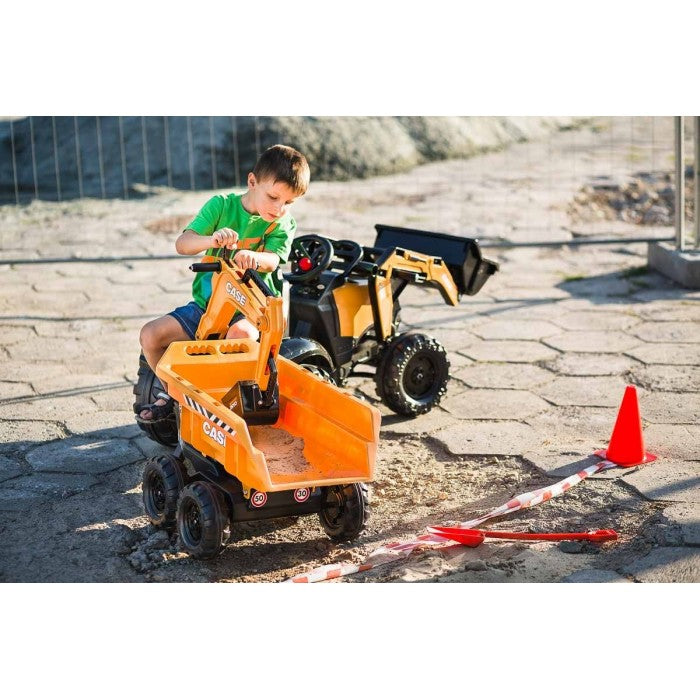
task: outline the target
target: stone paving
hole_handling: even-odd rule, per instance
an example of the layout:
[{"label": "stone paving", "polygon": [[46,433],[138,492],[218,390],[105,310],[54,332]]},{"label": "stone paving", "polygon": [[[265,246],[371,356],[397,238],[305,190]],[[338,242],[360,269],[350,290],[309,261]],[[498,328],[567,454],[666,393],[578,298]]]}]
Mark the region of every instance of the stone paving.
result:
[{"label": "stone paving", "polygon": [[[403,318],[409,327],[429,331],[447,347],[452,365],[452,381],[441,408],[409,422],[394,422],[385,408],[384,431],[430,435],[455,455],[520,455],[550,474],[570,473],[590,461],[591,452],[607,445],[626,384],[637,385],[647,449],[660,458],[651,465],[592,477],[620,479],[648,499],[665,504],[664,518],[681,533],[675,546],[661,546],[623,572],[581,570],[566,581],[700,581],[700,466],[700,292],[687,290],[646,269],[646,246],[632,243],[612,247],[484,249],[485,256],[499,259],[501,270],[479,294],[452,310],[434,294],[412,287],[402,296]],[[14,579],[6,555],[15,519],[28,509],[42,509],[52,500],[118,483],[120,466],[135,464],[160,450],[137,429],[130,410],[138,353],[138,330],[144,322],[187,300],[191,275],[182,261],[6,265],[0,265],[0,580]],[[165,192],[144,200],[119,203],[85,201],[65,204],[36,203],[19,211],[7,206],[0,214],[4,226],[2,259],[83,254],[131,255],[172,252],[172,237],[144,233],[144,223],[162,216],[196,210],[207,194]],[[509,208],[482,221],[481,235],[495,237],[507,221],[514,240],[540,240],[544,233],[536,221],[564,216],[559,209],[568,191],[564,186],[529,202],[526,219],[518,205],[519,189],[509,200]],[[431,228],[425,219],[441,207],[437,194],[431,211],[392,210],[388,202],[347,217],[327,233],[370,243],[376,221]],[[524,164],[516,146],[510,153],[418,168],[420,185],[461,168],[466,182],[471,177],[497,192],[504,168]],[[323,230],[328,224],[323,195],[334,194],[339,209],[352,183],[319,183],[317,195],[299,204],[298,219],[316,222],[305,230]],[[139,481],[122,482],[118,486],[124,498],[110,515],[117,524],[127,505],[139,508]],[[376,189],[405,188],[412,179],[404,175],[372,180]],[[139,580],[127,566],[112,571],[117,580]],[[371,379],[355,384],[371,398]],[[461,220],[469,220],[469,205],[461,202]],[[76,573],[86,558],[75,557]],[[547,151],[555,159],[558,141]],[[458,206],[448,197],[442,207]]]}]

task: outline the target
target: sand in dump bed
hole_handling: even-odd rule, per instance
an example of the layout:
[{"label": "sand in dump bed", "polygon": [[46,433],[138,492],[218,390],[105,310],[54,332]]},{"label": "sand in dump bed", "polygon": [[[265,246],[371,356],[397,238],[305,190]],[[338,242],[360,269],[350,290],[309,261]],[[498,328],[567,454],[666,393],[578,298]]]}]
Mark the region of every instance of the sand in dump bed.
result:
[{"label": "sand in dump bed", "polygon": [[284,430],[267,426],[249,426],[249,433],[254,446],[262,452],[265,456],[269,472],[277,474],[298,474],[306,471],[311,467],[303,454],[304,444],[303,439],[295,437]]}]

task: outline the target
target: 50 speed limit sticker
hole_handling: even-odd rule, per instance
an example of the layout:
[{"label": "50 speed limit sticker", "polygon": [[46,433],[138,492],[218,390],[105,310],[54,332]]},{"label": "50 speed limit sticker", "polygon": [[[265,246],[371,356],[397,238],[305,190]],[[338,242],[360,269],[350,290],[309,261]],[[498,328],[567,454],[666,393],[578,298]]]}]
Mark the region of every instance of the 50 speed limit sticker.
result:
[{"label": "50 speed limit sticker", "polygon": [[265,492],[257,491],[250,497],[250,502],[253,507],[259,508],[265,505],[267,501],[267,495]]},{"label": "50 speed limit sticker", "polygon": [[294,498],[298,503],[302,503],[308,500],[310,496],[310,489],[303,487],[295,490],[294,493]]}]

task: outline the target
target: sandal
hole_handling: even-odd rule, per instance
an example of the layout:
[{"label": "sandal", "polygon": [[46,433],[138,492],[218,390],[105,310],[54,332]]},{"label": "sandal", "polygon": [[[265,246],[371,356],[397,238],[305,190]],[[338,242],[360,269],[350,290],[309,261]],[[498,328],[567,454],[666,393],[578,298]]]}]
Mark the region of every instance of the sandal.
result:
[{"label": "sandal", "polygon": [[[155,398],[165,400],[164,404],[151,403],[138,406],[135,413],[135,418],[137,422],[144,424],[151,424],[174,418],[173,409],[174,399],[164,392],[159,392]],[[147,419],[141,417],[140,413],[145,410],[151,411],[151,418]]]}]

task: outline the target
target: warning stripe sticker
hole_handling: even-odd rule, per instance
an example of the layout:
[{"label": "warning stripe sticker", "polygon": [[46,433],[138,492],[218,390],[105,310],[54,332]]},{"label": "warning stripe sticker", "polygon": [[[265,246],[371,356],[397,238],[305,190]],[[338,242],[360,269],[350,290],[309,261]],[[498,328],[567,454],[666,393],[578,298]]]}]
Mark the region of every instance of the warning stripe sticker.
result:
[{"label": "warning stripe sticker", "polygon": [[220,428],[232,436],[236,435],[236,431],[214,414],[209,412],[202,406],[185,394],[184,397],[188,407],[196,411]]}]

